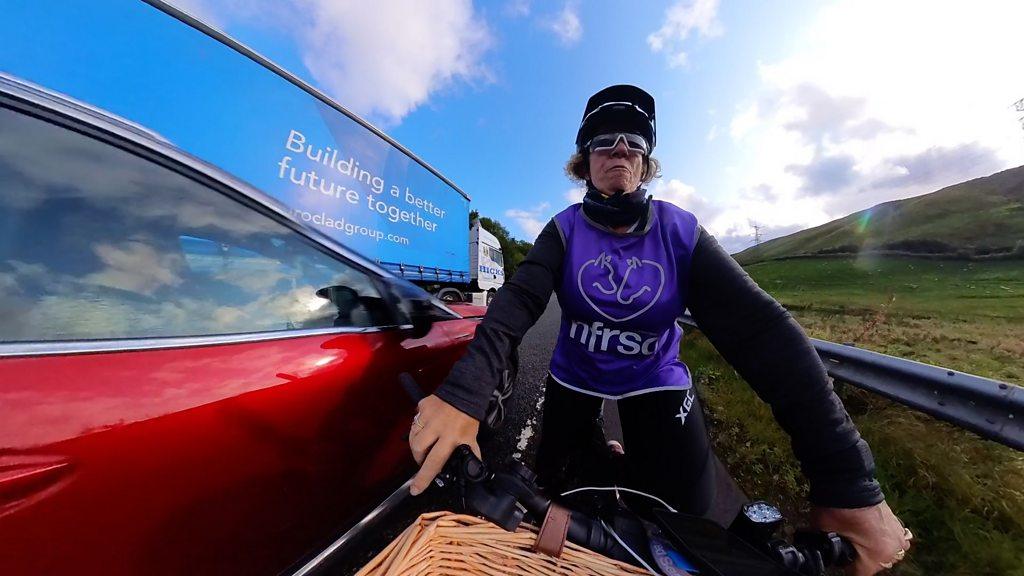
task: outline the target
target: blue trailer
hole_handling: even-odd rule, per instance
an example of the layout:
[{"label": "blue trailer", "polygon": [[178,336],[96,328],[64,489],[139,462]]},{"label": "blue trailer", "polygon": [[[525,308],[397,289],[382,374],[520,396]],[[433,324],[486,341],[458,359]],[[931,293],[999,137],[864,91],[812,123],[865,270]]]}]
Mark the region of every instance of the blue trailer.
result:
[{"label": "blue trailer", "polygon": [[[158,1],[100,2],[93,3],[59,0],[45,3],[15,2],[0,21],[0,70],[135,123],[188,152],[235,175],[281,201],[300,220],[398,274],[423,285],[450,301],[468,298],[469,293],[481,290],[478,268],[470,266],[469,196],[443,175],[407,149],[306,82],[236,40],[177,9]],[[46,26],[24,27],[22,22],[46,22]],[[38,46],[63,47],[57,50],[39,50]],[[57,11],[62,18],[47,17]],[[494,269],[493,259],[484,267]]]}]

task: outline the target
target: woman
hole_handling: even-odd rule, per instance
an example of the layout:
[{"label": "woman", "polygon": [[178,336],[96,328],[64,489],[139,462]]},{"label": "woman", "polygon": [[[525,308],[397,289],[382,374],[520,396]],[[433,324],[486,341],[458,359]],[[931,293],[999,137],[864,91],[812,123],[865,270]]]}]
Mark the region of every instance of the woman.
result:
[{"label": "woman", "polygon": [[888,508],[875,478],[872,456],[836,395],[809,340],[784,308],[761,290],[688,212],[669,203],[649,199],[642,186],[658,175],[659,163],[650,155],[656,143],[654,99],[635,86],[619,85],[603,89],[588,100],[576,139],[577,151],[566,166],[569,175],[587,183],[585,200],[564,210],[549,222],[515,275],[496,296],[464,358],[457,363],[437,393],[421,401],[409,444],[420,467],[411,492],[419,494],[439,471],[454,447],[465,442],[479,453],[475,435],[509,353],[541,315],[553,290],[562,308],[561,326],[547,381],[538,465],[542,480],[550,486],[585,443],[605,397],[618,399],[631,487],[651,493],[692,514],[704,514],[714,496],[715,483],[710,444],[687,367],[677,358],[681,333],[674,320],[688,307],[704,334],[768,404],[788,435],[810,485],[814,525],[844,534],[860,552],[852,574],[873,574],[902,559],[912,537]]}]

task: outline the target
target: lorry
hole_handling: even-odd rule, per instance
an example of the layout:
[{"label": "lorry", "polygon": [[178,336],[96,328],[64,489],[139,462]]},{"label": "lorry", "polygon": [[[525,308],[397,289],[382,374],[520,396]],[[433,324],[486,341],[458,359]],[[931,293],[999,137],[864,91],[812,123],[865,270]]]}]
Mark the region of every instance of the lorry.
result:
[{"label": "lorry", "polygon": [[471,302],[478,305],[489,305],[497,291],[504,283],[504,265],[503,256],[498,239],[484,228],[478,220],[474,220],[470,232],[469,256],[470,260],[470,271],[468,282],[465,276],[450,271],[433,269],[428,267],[388,262],[380,263],[392,271],[420,285],[446,303]]},{"label": "lorry", "polygon": [[[0,70],[142,126],[175,146],[235,176],[283,203],[295,218],[394,273],[421,285],[446,302],[488,302],[503,281],[501,250],[495,238],[477,225],[469,227],[470,196],[422,159],[303,79],[313,77],[301,59],[289,59],[298,72],[293,74],[232,37],[177,8],[157,0],[138,1],[98,6],[82,15],[91,23],[64,31],[48,51],[37,50],[29,43],[6,43],[0,51]],[[129,47],[115,41],[127,21],[141,32]],[[44,8],[26,4],[24,18],[43,17]]]}]

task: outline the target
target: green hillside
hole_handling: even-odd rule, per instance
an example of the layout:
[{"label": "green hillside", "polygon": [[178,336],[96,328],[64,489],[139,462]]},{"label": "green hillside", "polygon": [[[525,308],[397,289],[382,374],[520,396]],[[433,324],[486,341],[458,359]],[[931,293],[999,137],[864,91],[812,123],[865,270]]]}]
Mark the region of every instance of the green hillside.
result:
[{"label": "green hillside", "polygon": [[769,241],[741,252],[734,257],[744,265],[766,260],[799,256],[858,254],[869,252],[940,255],[965,258],[1012,253],[1024,256],[1024,166],[958,184],[921,196],[883,203],[822,225]]}]

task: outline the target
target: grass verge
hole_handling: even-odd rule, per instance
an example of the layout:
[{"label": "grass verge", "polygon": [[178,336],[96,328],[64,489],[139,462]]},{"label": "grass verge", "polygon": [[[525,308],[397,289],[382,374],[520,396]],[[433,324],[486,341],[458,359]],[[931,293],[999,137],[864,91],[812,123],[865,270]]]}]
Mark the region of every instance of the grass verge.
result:
[{"label": "grass verge", "polygon": [[[812,337],[855,343],[863,347],[1018,383],[1024,382],[1024,345],[1019,338],[1024,312],[1024,270],[1001,263],[956,263],[899,259],[873,262],[869,268],[854,259],[821,259],[764,263],[748,269],[757,281],[790,309]],[[916,535],[914,551],[891,573],[905,575],[1024,575],[1024,455],[860,390],[842,386],[838,392],[875,455],[878,476],[891,506]],[[715,448],[747,494],[778,502],[790,517],[798,519],[806,512],[806,486],[787,440],[768,409],[697,331],[686,335],[680,355],[692,369],[709,416]],[[955,273],[922,291],[923,281],[951,266],[960,266]],[[980,290],[987,304],[979,307],[975,292]]]}]

